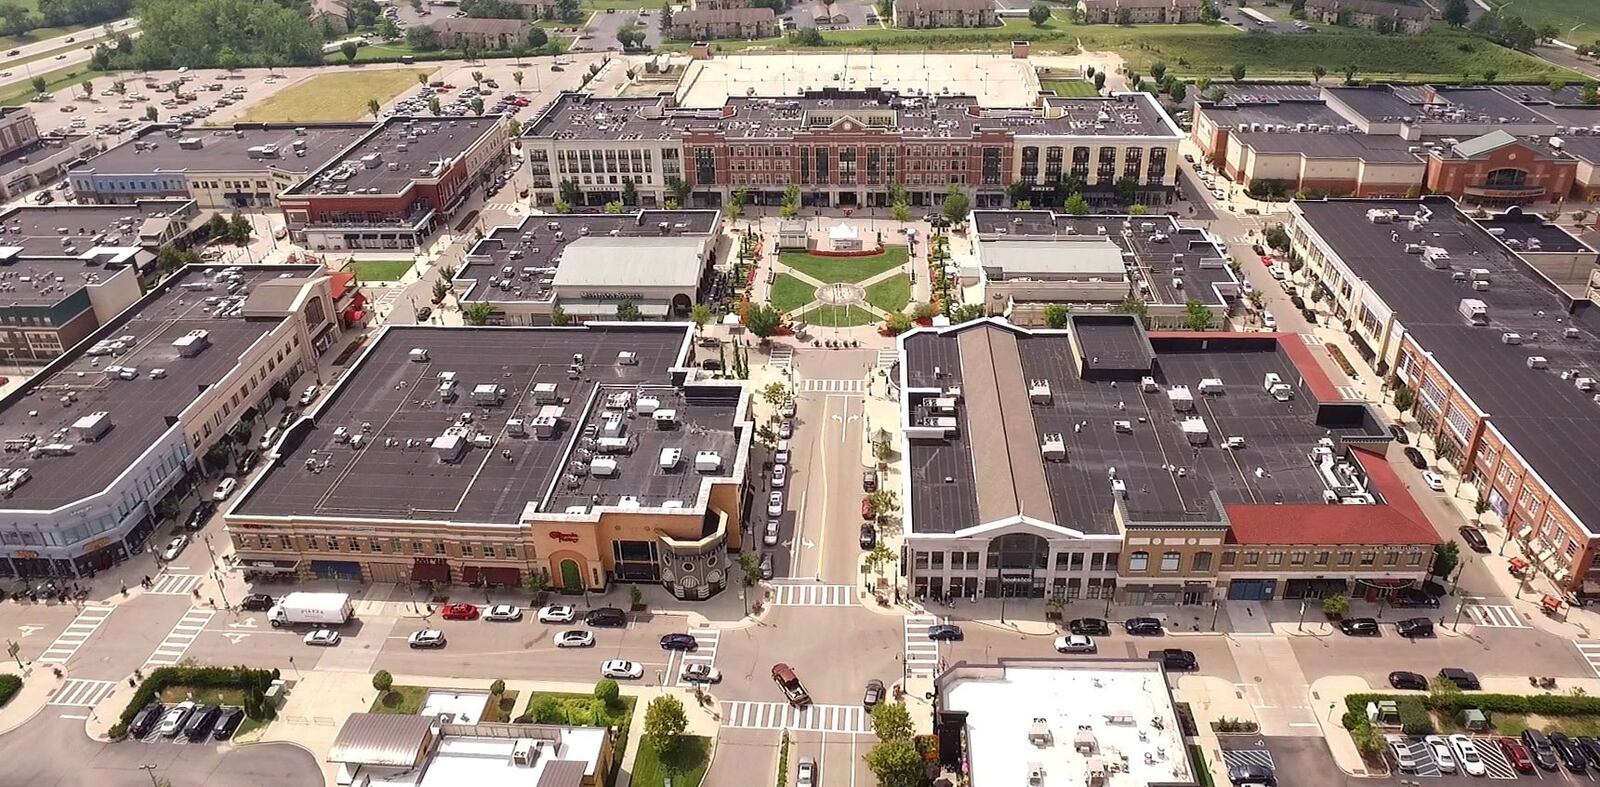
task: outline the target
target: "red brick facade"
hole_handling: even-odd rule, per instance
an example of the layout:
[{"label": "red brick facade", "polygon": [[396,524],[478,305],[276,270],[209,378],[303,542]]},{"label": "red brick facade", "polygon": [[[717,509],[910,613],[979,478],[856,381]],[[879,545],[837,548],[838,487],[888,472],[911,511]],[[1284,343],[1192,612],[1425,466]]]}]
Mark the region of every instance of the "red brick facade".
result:
[{"label": "red brick facade", "polygon": [[1436,154],[1427,156],[1425,186],[1429,192],[1477,202],[1504,202],[1513,203],[1546,201],[1564,198],[1571,192],[1577,171],[1577,162],[1572,159],[1556,159],[1525,144],[1519,142],[1508,144],[1474,159],[1448,159]]}]

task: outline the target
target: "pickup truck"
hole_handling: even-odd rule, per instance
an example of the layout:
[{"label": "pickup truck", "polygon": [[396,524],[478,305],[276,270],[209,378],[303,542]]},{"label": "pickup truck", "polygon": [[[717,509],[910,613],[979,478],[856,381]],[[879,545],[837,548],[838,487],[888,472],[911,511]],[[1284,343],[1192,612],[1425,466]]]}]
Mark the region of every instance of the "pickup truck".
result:
[{"label": "pickup truck", "polygon": [[812,704],[812,700],[794,672],[787,664],[777,663],[772,667],[771,674],[773,679],[783,692],[789,704],[804,709]]}]

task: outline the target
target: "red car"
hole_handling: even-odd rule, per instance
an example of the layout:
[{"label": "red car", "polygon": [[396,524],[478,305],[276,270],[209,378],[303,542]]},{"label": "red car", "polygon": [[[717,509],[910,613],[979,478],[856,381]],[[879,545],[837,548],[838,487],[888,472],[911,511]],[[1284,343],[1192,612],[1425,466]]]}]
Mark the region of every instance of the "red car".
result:
[{"label": "red car", "polygon": [[864,520],[872,520],[872,506],[870,498],[863,498],[861,505],[861,513]]},{"label": "red car", "polygon": [[1499,745],[1510,763],[1519,773],[1532,773],[1536,768],[1525,746],[1515,738],[1503,737],[1499,739]]},{"label": "red car", "polygon": [[442,617],[447,620],[474,620],[478,618],[480,614],[479,608],[471,604],[458,603],[444,606],[441,612]]}]

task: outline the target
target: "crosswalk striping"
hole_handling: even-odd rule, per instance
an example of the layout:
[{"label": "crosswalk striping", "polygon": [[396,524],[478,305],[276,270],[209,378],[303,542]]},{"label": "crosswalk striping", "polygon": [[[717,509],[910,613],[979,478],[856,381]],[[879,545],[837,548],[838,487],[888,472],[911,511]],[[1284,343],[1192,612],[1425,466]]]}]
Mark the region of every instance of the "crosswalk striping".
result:
[{"label": "crosswalk striping", "polygon": [[1574,644],[1580,655],[1595,673],[1600,678],[1600,641],[1588,640],[1575,640]]},{"label": "crosswalk striping", "polygon": [[693,687],[694,683],[683,679],[683,669],[693,664],[703,664],[714,668],[721,630],[702,627],[689,628],[688,633],[697,641],[696,651],[682,653],[674,675],[674,685],[681,687]]},{"label": "crosswalk striping", "polygon": [[1484,627],[1511,628],[1529,628],[1528,624],[1524,621],[1513,607],[1506,605],[1486,605],[1468,601],[1464,608],[1464,613],[1478,625]]},{"label": "crosswalk striping", "polygon": [[94,707],[115,689],[117,683],[113,681],[78,679],[68,679],[46,704],[54,706]]},{"label": "crosswalk striping", "polygon": [[773,594],[770,603],[775,606],[843,607],[856,605],[856,588],[851,585],[835,585],[804,583],[796,584],[782,583],[772,585]]},{"label": "crosswalk striping", "polygon": [[935,616],[927,615],[908,616],[904,620],[904,649],[906,669],[909,677],[932,677],[936,674],[939,660],[939,644],[935,641],[929,640],[927,634],[929,627],[939,622]]},{"label": "crosswalk striping", "polygon": [[1265,749],[1251,749],[1229,750],[1224,749],[1222,754],[1226,763],[1230,768],[1245,765],[1258,765],[1274,771],[1273,759],[1270,751]]},{"label": "crosswalk striping", "polygon": [[1301,333],[1299,335],[1305,345],[1312,346],[1320,346],[1326,344],[1325,340],[1319,335],[1312,333]]},{"label": "crosswalk striping", "polygon": [[871,734],[870,717],[861,706],[813,705],[802,708],[796,708],[786,703],[772,702],[728,701],[723,703],[722,727],[738,729],[779,730],[849,734]]},{"label": "crosswalk striping", "polygon": [[178,622],[143,665],[147,668],[175,665],[181,661],[188,649],[215,615],[215,611],[192,607]]},{"label": "crosswalk striping", "polygon": [[865,394],[865,382],[861,379],[808,379],[802,380],[801,391],[811,393],[858,394]]},{"label": "crosswalk striping", "polygon": [[148,593],[162,595],[188,595],[198,586],[204,577],[200,575],[178,574],[171,574],[163,572],[154,577],[152,587]]},{"label": "crosswalk striping", "polygon": [[892,366],[898,361],[899,357],[898,351],[894,349],[881,349],[877,351],[876,366],[880,368],[887,368]]},{"label": "crosswalk striping", "polygon": [[108,606],[86,606],[46,650],[36,661],[43,663],[66,664],[98,629],[116,608]]},{"label": "crosswalk striping", "polygon": [[775,344],[772,349],[769,358],[769,365],[777,369],[787,369],[793,367],[794,352],[792,347],[786,344]]}]

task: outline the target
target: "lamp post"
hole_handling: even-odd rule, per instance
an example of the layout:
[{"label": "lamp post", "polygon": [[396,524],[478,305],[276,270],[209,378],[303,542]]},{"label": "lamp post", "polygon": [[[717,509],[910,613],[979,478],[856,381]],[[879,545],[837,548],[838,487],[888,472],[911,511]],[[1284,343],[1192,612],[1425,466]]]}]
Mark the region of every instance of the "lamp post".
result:
[{"label": "lamp post", "polygon": [[138,769],[147,773],[151,780],[153,787],[159,787],[159,783],[155,777],[154,773],[158,766],[155,764],[140,764]]}]

